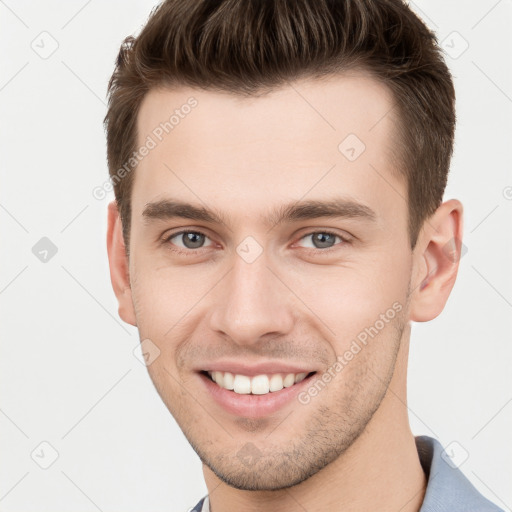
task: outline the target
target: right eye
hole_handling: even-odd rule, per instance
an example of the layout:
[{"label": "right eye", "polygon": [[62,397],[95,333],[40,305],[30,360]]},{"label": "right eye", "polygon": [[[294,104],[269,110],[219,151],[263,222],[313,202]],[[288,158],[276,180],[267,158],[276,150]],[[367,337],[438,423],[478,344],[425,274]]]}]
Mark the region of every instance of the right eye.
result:
[{"label": "right eye", "polygon": [[[200,249],[204,247],[203,245],[206,238],[209,240],[206,235],[198,231],[187,230],[183,230],[178,232],[167,235],[164,240],[164,243],[169,243],[171,246],[174,245],[186,250],[177,250],[171,247],[170,248],[175,251],[179,253],[190,252],[196,252],[195,249]],[[173,239],[177,239],[178,243],[172,242]],[[207,247],[213,244],[210,243]]]}]

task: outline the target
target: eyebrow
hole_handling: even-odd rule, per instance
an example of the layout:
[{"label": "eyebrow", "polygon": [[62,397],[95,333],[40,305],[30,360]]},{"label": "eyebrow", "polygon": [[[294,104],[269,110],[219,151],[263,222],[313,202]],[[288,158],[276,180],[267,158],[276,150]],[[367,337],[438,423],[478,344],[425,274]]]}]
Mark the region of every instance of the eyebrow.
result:
[{"label": "eyebrow", "polygon": [[[262,219],[265,224],[273,227],[280,224],[326,217],[331,218],[358,218],[374,222],[377,220],[377,215],[370,207],[352,200],[343,198],[336,198],[328,200],[314,200],[298,201],[276,207],[267,216]],[[216,210],[172,199],[166,199],[146,204],[142,214],[147,223],[152,220],[169,220],[175,218],[181,218],[210,223],[228,225],[227,217],[220,212]]]}]

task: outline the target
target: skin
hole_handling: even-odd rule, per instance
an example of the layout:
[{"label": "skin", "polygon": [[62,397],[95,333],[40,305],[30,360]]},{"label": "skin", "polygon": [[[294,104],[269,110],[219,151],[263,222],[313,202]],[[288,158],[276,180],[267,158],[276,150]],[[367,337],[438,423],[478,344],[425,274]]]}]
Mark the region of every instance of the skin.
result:
[{"label": "skin", "polygon": [[[268,505],[275,511],[367,510],[419,511],[427,485],[408,420],[406,384],[411,321],[430,321],[442,312],[456,278],[461,244],[454,244],[454,257],[447,257],[446,245],[462,236],[462,204],[454,198],[443,203],[422,227],[416,247],[411,251],[407,228],[406,182],[395,171],[392,159],[395,130],[392,95],[386,87],[360,71],[320,80],[305,79],[258,97],[243,98],[230,94],[188,88],[151,91],[145,98],[138,116],[139,143],[192,95],[199,103],[137,166],[133,189],[130,255],[127,259],[116,202],[109,204],[108,249],[112,282],[123,321],[138,327],[141,340],[149,338],[162,352],[147,368],[158,392],[202,461],[212,512],[261,510]],[[237,417],[224,411],[209,398],[195,370],[197,364],[226,357],[251,362],[278,360],[305,364],[323,375],[361,332],[373,325],[395,302],[402,308],[307,405],[294,400],[275,413],[260,419]],[[272,208],[305,199],[329,200],[339,195],[370,207],[377,214],[374,222],[363,218],[317,218],[270,226],[263,221]],[[171,198],[214,209],[227,217],[224,224],[184,219],[144,219],[143,212],[146,204]],[[352,132],[367,146],[364,152],[352,163],[338,149],[339,143]],[[264,252],[249,264],[235,250],[248,235],[256,239]],[[207,237],[188,247],[182,236],[163,240],[183,229],[199,231]],[[329,230],[351,242],[336,237],[328,247],[315,245],[312,233]],[[249,445],[256,454],[249,465],[237,454]]]}]

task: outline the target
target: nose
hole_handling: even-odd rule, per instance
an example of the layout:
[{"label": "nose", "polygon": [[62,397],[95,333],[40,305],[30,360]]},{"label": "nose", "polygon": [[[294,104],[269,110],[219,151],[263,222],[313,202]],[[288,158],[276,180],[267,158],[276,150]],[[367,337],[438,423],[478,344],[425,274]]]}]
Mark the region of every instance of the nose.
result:
[{"label": "nose", "polygon": [[270,268],[268,259],[264,251],[255,262],[249,263],[235,253],[233,267],[217,286],[217,292],[214,297],[215,304],[210,317],[210,328],[218,334],[228,336],[233,343],[246,346],[255,345],[265,336],[276,336],[289,334],[293,327],[294,317],[293,294],[274,269]]}]

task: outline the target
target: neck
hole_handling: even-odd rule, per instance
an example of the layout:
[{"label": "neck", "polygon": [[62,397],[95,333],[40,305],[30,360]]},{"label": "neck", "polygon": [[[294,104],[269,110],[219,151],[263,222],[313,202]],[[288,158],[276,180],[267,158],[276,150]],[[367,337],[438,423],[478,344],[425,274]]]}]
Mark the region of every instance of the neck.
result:
[{"label": "neck", "polygon": [[235,489],[220,481],[210,469],[203,465],[203,470],[210,497],[210,512],[227,512],[231,510],[242,512],[253,512],[268,508],[281,512],[294,512],[299,509],[314,512],[333,510],[359,512],[371,510],[410,512],[418,512],[423,502],[427,481],[419,460],[414,437],[410,429],[406,401],[406,374],[408,354],[408,335],[404,333],[394,373],[386,394],[378,409],[359,438],[337,459],[307,480],[290,488],[271,492],[243,491]]}]

